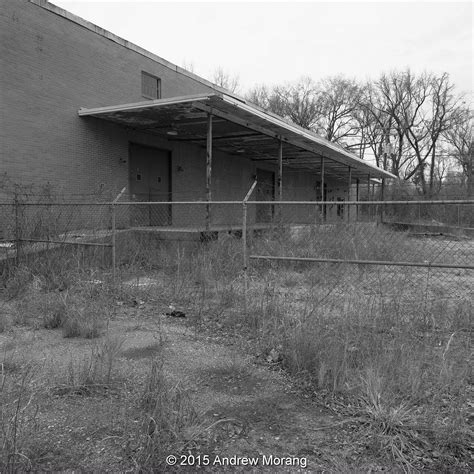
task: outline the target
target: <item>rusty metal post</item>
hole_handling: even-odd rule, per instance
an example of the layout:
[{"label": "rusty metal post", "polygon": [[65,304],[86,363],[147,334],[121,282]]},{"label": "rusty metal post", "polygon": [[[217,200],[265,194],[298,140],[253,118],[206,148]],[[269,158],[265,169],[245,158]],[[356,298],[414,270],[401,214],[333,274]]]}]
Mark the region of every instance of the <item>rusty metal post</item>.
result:
[{"label": "rusty metal post", "polygon": [[254,182],[249,190],[242,203],[243,218],[242,225],[242,240],[243,262],[244,286],[244,306],[245,314],[247,314],[247,308],[248,276],[248,266],[249,258],[248,260],[247,237],[247,222],[248,218],[247,209],[247,203],[257,184],[257,180],[255,178]]},{"label": "rusty metal post", "polygon": [[[280,202],[283,201],[282,174],[283,170],[283,166],[282,162],[283,158],[283,143],[281,137],[279,140],[278,163],[278,173],[277,177],[278,195],[278,199]],[[282,207],[280,203],[277,212],[277,219],[281,224],[282,216]]]},{"label": "rusty metal post", "polygon": [[[378,223],[378,222],[379,205],[377,204],[376,203],[374,210],[373,216],[374,222]],[[373,200],[375,201],[376,196],[375,185],[375,181],[372,185],[372,196],[371,200]]]},{"label": "rusty metal post", "polygon": [[243,269],[246,275],[247,267],[248,267],[247,244],[247,203],[243,200],[242,207],[243,212],[242,231],[242,240],[243,262]]},{"label": "rusty metal post", "polygon": [[[358,177],[356,180],[356,201],[359,202],[359,189],[360,181]],[[359,220],[359,204],[357,204],[356,207],[356,222],[360,221]]]},{"label": "rusty metal post", "polygon": [[112,275],[113,283],[115,286],[116,280],[116,204],[126,190],[125,186],[112,202],[111,207],[111,240],[112,262]]},{"label": "rusty metal post", "polygon": [[[379,201],[381,201],[383,203],[385,195],[385,180],[383,177],[381,180],[380,192],[380,196]],[[385,208],[384,204],[382,204],[380,209],[379,216],[379,221],[382,223],[384,220],[384,213]]]},{"label": "rusty metal post", "polygon": [[[371,201],[370,184],[370,178],[371,178],[370,174],[368,174],[367,189],[367,200],[370,201]],[[367,208],[368,218],[369,223],[371,220],[371,208],[369,205]]]},{"label": "rusty metal post", "polygon": [[[349,165],[348,169],[349,173],[348,182],[347,201],[351,201],[351,196],[352,176],[352,169]],[[347,205],[347,222],[350,223],[350,205]]]},{"label": "rusty metal post", "polygon": [[213,139],[212,130],[212,113],[208,113],[207,129],[206,152],[206,202],[207,200],[206,209],[206,230],[209,231],[211,224],[211,207],[212,193],[211,189],[212,181],[212,137]]},{"label": "rusty metal post", "polygon": [[15,193],[14,201],[15,223],[15,261],[17,266],[19,265],[20,255],[20,234],[19,211],[19,202],[17,193]]},{"label": "rusty metal post", "polygon": [[257,184],[257,180],[255,179],[252,185],[244,199],[242,203],[243,215],[242,228],[243,262],[243,270],[246,275],[248,265],[248,261],[247,238],[247,217],[248,219],[247,210],[247,203]]},{"label": "rusty metal post", "polygon": [[111,246],[112,256],[112,277],[114,286],[116,282],[116,217],[115,206],[113,202],[111,205],[111,242],[112,248]]},{"label": "rusty metal post", "polygon": [[278,187],[278,193],[279,201],[283,201],[282,174],[283,170],[283,166],[282,162],[283,158],[283,143],[281,139],[279,141],[278,168],[278,181],[277,179]]},{"label": "rusty metal post", "polygon": [[[324,188],[325,186],[325,175],[324,162],[324,158],[325,157],[321,156],[321,201],[324,202],[325,198]],[[325,206],[324,203],[321,207],[322,217],[322,221],[324,224],[325,218]]]}]

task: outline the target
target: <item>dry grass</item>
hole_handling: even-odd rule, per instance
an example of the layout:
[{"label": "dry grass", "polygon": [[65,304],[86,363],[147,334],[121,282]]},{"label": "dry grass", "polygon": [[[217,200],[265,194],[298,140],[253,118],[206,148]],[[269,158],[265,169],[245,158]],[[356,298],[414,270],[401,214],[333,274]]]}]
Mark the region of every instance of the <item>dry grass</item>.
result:
[{"label": "dry grass", "polygon": [[124,342],[124,338],[114,337],[106,335],[103,339],[93,345],[89,354],[78,360],[74,360],[71,358],[60,379],[60,383],[53,387],[53,393],[60,395],[72,394],[79,395],[90,395],[98,393],[102,393],[116,387],[116,384],[120,381],[120,377],[116,373],[117,360],[121,352]]},{"label": "dry grass", "polygon": [[29,363],[21,363],[10,358],[3,357],[0,367],[0,471],[7,473],[23,472],[32,468],[32,464],[28,454],[28,442],[35,434],[35,424],[37,413],[37,405],[38,389],[35,382],[37,375],[36,367]]},{"label": "dry grass", "polygon": [[[472,389],[471,378],[469,330],[472,325],[473,304],[468,298],[436,301],[431,294],[429,280],[417,285],[409,271],[398,280],[391,275],[368,271],[348,275],[345,268],[334,269],[314,275],[314,270],[297,264],[281,266],[274,265],[259,265],[254,275],[248,315],[241,319],[251,332],[257,332],[263,353],[277,352],[281,365],[294,375],[309,382],[315,392],[322,390],[346,397],[354,408],[345,412],[360,422],[360,435],[370,454],[393,459],[407,470],[418,468],[423,465],[440,468],[457,465],[469,459],[469,445],[472,433],[467,423],[468,399]],[[374,293],[373,288],[383,289],[388,283],[392,297],[387,297],[384,292]],[[447,406],[457,406],[457,412],[447,410]],[[339,270],[339,277],[334,279],[333,272]],[[449,439],[455,439],[454,446],[450,445]]]},{"label": "dry grass", "polygon": [[[99,338],[100,342],[87,357],[73,361],[64,369],[56,394],[75,396],[108,394],[123,382],[115,370],[119,357],[138,358],[132,349],[123,351],[120,341],[101,337],[107,329],[107,321],[113,318],[117,302],[138,313],[145,302],[172,305],[184,310],[197,329],[208,324],[251,340],[255,351],[271,356],[271,363],[282,367],[298,380],[303,380],[313,393],[326,393],[348,399],[345,415],[352,417],[358,425],[358,438],[369,456],[386,457],[406,470],[418,468],[454,469],[466,462],[472,433],[466,421],[471,378],[469,332],[472,322],[472,302],[467,298],[440,299],[435,297],[453,291],[452,283],[442,280],[444,273],[382,268],[357,268],[341,265],[255,264],[248,276],[248,291],[241,269],[241,241],[232,237],[204,244],[161,243],[150,238],[136,235],[129,240],[121,240],[118,253],[121,284],[114,287],[108,284],[108,276],[98,271],[87,274],[82,267],[55,279],[53,264],[17,268],[5,284],[5,294],[16,302],[13,320],[0,315],[0,333],[17,324],[61,329],[65,337]],[[181,385],[171,384],[165,374],[162,343],[139,349],[151,357],[150,366],[140,391],[129,402],[139,410],[140,428],[133,442],[131,458],[143,470],[161,470],[164,452],[185,447],[202,427],[188,395]],[[371,242],[355,227],[341,240],[341,229],[331,227],[293,235],[284,230],[253,240],[254,252],[305,256],[324,255],[330,258],[364,258],[399,259],[409,243],[404,236],[376,227]],[[18,463],[17,447],[12,451],[11,430],[4,419],[4,433],[9,433],[9,456],[1,461],[9,468],[28,467]]]},{"label": "dry grass", "polygon": [[193,432],[199,425],[199,417],[186,390],[179,384],[172,385],[165,376],[163,359],[155,358],[150,361],[149,371],[145,381],[145,386],[140,398],[140,405],[144,413],[142,424],[146,440],[143,451],[137,460],[141,470],[154,472],[158,469],[166,467],[165,460],[167,454],[176,450],[181,451],[186,444],[192,437]]}]

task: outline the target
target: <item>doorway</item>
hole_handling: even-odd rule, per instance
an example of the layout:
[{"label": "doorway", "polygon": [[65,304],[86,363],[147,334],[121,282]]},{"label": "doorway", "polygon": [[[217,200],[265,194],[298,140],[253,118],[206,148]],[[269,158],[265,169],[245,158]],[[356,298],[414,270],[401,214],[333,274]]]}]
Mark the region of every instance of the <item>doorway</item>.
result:
[{"label": "doorway", "polygon": [[[132,200],[140,202],[166,202],[171,201],[171,154],[169,151],[133,143],[130,143],[129,150],[129,187]],[[144,206],[135,206],[131,217],[132,225],[149,226],[163,226],[170,225],[172,221],[171,210],[171,205],[148,205]]]}]

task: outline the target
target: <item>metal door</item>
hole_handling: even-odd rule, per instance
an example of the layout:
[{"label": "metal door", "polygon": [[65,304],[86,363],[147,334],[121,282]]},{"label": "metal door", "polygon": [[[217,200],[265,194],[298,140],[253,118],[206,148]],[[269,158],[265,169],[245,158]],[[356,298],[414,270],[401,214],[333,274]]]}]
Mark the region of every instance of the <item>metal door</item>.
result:
[{"label": "metal door", "polygon": [[[130,174],[129,178],[130,190],[132,200],[144,202],[150,201],[157,202],[167,202],[171,200],[170,155],[168,151],[146,146],[135,144],[130,144]],[[132,225],[149,226],[159,226],[170,225],[171,221],[171,205],[145,205],[143,206],[134,206],[131,215]]]}]

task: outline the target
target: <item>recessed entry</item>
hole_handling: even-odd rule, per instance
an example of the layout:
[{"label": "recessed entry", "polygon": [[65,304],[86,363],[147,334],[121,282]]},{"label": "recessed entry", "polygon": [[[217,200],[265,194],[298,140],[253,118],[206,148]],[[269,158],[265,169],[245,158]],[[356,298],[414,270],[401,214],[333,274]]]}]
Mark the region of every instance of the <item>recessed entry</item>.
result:
[{"label": "recessed entry", "polygon": [[[157,148],[131,143],[129,150],[130,155],[129,159],[130,167],[129,181],[130,185],[130,194],[134,196],[134,200],[139,201],[167,202],[171,200],[171,155],[169,151]],[[171,221],[171,206],[167,205],[157,205],[155,206],[139,206],[135,207],[134,214],[132,218],[134,225],[151,226],[170,225]]]}]

